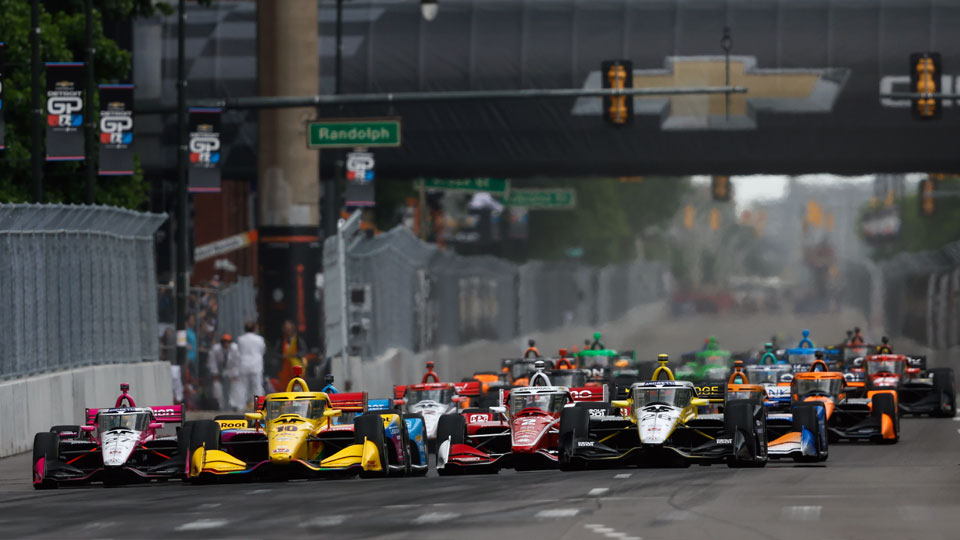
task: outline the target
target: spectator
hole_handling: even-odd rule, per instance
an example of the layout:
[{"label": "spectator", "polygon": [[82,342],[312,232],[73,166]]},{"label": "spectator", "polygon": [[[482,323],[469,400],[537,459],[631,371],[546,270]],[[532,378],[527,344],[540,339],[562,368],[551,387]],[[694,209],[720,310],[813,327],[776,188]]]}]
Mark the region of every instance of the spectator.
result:
[{"label": "spectator", "polygon": [[270,380],[276,391],[284,391],[288,383],[293,377],[293,366],[298,365],[305,368],[304,363],[304,356],[307,352],[307,347],[305,342],[297,333],[296,327],[293,322],[288,320],[284,322],[282,329],[282,339],[277,345],[274,350],[274,355],[281,357],[281,366],[277,378]]},{"label": "spectator", "polygon": [[232,337],[228,334],[223,334],[220,341],[211,348],[207,358],[207,368],[211,381],[211,388],[210,397],[214,408],[218,410],[228,407],[230,389],[234,378],[238,378],[240,369],[240,355],[238,345],[232,342]]},{"label": "spectator", "polygon": [[244,410],[248,401],[254,396],[263,394],[263,383],[264,357],[266,346],[263,337],[256,333],[257,325],[253,321],[245,323],[245,333],[237,339],[240,359],[239,375],[234,385],[232,383],[230,405],[234,410]]},{"label": "spectator", "polygon": [[172,385],[174,404],[180,404],[183,400],[183,388],[181,372],[181,368],[177,362],[176,347],[176,335],[174,329],[168,327],[161,338],[160,349],[160,356],[162,361],[166,361],[170,364]]}]

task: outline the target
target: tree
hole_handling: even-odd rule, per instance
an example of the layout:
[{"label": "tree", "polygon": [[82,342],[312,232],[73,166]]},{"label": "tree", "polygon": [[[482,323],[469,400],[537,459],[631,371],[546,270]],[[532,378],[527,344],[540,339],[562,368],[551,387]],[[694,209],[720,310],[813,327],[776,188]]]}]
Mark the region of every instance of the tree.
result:
[{"label": "tree", "polygon": [[[31,200],[30,145],[31,141],[30,2],[19,0],[0,0],[0,35],[6,44],[4,74],[5,127],[5,149],[0,156],[0,202],[23,202]],[[168,12],[170,7],[162,3],[154,5],[150,0],[103,0],[94,2],[93,44],[95,48],[95,80],[99,83],[130,81],[131,71],[131,54],[103,34],[102,18],[121,19],[150,14],[157,10]],[[46,0],[40,4],[40,44],[42,61],[83,61],[85,56],[85,23],[82,0]],[[44,163],[44,202],[81,203],[84,199],[83,162]],[[147,188],[138,162],[133,177],[98,177],[96,199],[98,203],[133,208],[141,207],[147,201]],[[96,97],[93,110],[99,110]],[[41,82],[46,81],[44,71]],[[97,96],[96,91],[87,95]]]}]

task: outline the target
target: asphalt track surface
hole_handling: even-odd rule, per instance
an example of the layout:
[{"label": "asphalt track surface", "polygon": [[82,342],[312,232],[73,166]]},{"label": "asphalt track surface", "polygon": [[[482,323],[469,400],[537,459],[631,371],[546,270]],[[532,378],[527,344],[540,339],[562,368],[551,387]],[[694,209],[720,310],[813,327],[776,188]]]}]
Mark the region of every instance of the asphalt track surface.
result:
[{"label": "asphalt track surface", "polygon": [[301,537],[455,539],[676,539],[952,539],[960,538],[960,419],[909,418],[903,418],[900,443],[894,445],[832,444],[826,464],[806,465],[773,462],[763,469],[730,469],[720,466],[679,469],[629,469],[576,472],[542,471],[479,476],[439,477],[433,470],[427,478],[360,479],[194,486],[177,482],[116,488],[90,487],[37,492],[30,485],[30,454],[0,460],[0,538],[258,538]]}]

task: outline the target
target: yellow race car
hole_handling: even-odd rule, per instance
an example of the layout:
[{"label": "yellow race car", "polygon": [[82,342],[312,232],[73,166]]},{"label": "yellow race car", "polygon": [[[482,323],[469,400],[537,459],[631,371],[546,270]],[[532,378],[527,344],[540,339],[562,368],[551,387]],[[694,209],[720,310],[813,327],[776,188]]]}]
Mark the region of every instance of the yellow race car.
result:
[{"label": "yellow race car", "polygon": [[310,391],[304,379],[295,378],[290,381],[285,392],[273,393],[257,400],[258,410],[243,417],[187,422],[181,429],[179,443],[187,458],[185,479],[195,482],[262,477],[274,479],[385,475],[389,472],[409,473],[411,468],[407,427],[400,413],[394,410],[367,411],[367,396],[363,392],[331,394]]}]

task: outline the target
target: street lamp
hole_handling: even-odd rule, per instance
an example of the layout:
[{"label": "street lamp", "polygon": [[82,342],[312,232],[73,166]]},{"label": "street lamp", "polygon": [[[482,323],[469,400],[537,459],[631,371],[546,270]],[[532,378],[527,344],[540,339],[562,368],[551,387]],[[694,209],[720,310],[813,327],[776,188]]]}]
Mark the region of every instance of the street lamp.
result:
[{"label": "street lamp", "polygon": [[436,17],[438,13],[438,0],[420,0],[420,5],[422,17],[427,21],[433,21]]}]

